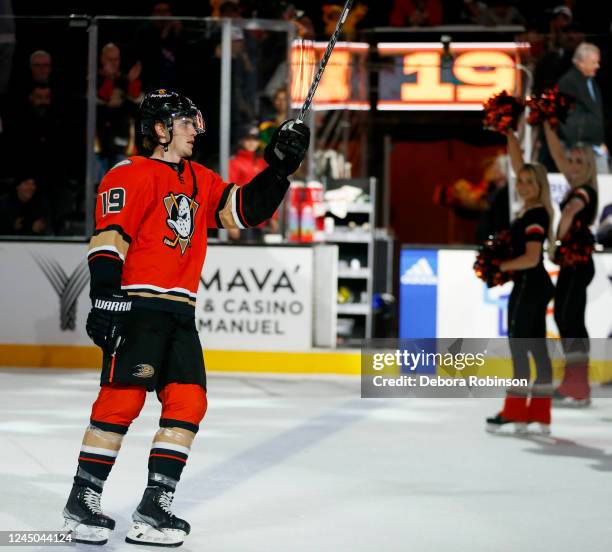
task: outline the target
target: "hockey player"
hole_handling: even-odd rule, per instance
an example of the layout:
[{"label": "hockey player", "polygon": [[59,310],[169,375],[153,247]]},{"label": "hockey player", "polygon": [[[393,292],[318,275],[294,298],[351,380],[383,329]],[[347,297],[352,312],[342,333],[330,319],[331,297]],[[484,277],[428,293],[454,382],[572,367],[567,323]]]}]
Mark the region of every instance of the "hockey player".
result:
[{"label": "hockey player", "polygon": [[267,220],[277,209],[289,186],[288,176],[299,168],[309,144],[309,128],[291,119],[278,128],[264,154],[268,166],[243,187],[225,183],[218,174],[190,160],[196,136],[205,130],[200,112],[189,99],[176,92],[160,89],[146,95],[139,110],[145,146],[153,153],[148,157],[135,156],[119,163],[102,179],[97,199],[94,231],[89,248],[92,307],[86,325],[88,335],[103,351],[101,385],[81,447],[74,483],[64,511],[65,529],[73,532],[74,541],[92,544],[105,544],[116,522],[101,511],[101,493],[131,423],[140,413],[147,391],[155,391],[161,404],[160,427],[153,439],[148,464],[148,480],[144,494],[133,515],[133,525],[125,540],[130,543],[179,547],[191,526],[171,512],[171,503],[194,438],[207,409],[205,366],[194,317],[195,300],[206,252],[208,228],[247,228]]}]

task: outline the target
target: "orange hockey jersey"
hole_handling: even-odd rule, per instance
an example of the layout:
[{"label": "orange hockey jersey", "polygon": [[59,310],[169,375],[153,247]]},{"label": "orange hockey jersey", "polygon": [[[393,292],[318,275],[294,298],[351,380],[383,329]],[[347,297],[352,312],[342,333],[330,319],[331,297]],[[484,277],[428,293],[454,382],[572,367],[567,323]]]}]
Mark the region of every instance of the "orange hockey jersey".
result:
[{"label": "orange hockey jersey", "polygon": [[207,249],[207,227],[234,228],[248,227],[241,212],[239,187],[224,182],[219,175],[197,163],[185,161],[178,165],[143,157],[133,157],[120,163],[108,172],[99,186],[95,217],[95,231],[89,245],[89,261],[104,255],[122,263],[121,287],[132,298],[134,305],[192,314]]}]

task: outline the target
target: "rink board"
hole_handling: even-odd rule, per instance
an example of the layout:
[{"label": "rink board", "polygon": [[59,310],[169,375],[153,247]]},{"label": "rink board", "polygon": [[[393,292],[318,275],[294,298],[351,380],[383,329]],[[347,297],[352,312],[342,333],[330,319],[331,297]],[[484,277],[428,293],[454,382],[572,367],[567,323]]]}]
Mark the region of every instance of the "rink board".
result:
[{"label": "rink board", "polygon": [[[196,310],[196,321],[205,354],[206,367],[210,371],[341,374],[359,374],[359,355],[354,351],[345,352],[315,348],[315,344],[331,340],[336,332],[331,323],[336,288],[321,281],[321,275],[330,280],[329,273],[315,267],[317,262],[337,264],[337,259],[321,253],[337,253],[337,246],[311,247],[268,246],[264,247],[218,246],[209,247],[205,268],[201,279]],[[85,333],[85,322],[89,309],[89,274],[86,262],[87,245],[83,243],[28,242],[1,242],[0,301],[0,366],[68,368],[100,368],[101,354]],[[316,302],[316,331],[313,320]]]},{"label": "rink board", "polygon": [[[203,351],[207,371],[230,372],[302,373],[358,375],[360,371],[360,351],[311,351],[307,352],[207,350]],[[102,358],[100,350],[93,346],[83,346],[12,344],[0,344],[0,366],[55,368],[69,368],[80,369],[85,368],[100,369]]]},{"label": "rink board", "polygon": [[[415,248],[404,246],[400,258],[399,338],[435,337],[440,338],[494,338],[507,336],[507,306],[513,283],[489,288],[474,275],[473,267],[476,257],[476,249]],[[587,291],[586,325],[591,338],[607,338],[612,332],[612,253],[594,253],[595,276]],[[547,314],[547,325],[548,337],[559,337],[553,315],[553,305],[551,301]],[[545,265],[554,283],[558,275],[559,267],[545,260]]]}]

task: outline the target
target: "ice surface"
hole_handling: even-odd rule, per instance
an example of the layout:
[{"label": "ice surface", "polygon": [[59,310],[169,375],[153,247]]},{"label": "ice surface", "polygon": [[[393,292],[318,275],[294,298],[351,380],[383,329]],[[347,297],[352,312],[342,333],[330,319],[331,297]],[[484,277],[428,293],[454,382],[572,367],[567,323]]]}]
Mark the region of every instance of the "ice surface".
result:
[{"label": "ice surface", "polygon": [[[176,493],[174,511],[191,522],[192,531],[181,550],[197,552],[387,552],[541,552],[609,551],[612,541],[610,510],[612,494],[612,400],[597,399],[589,410],[554,410],[553,438],[495,437],[484,432],[484,418],[500,409],[499,399],[360,399],[358,378],[345,377],[227,375],[209,374],[209,409]],[[70,489],[82,435],[98,390],[96,371],[1,369],[0,374],[0,530],[49,530],[61,527],[61,512]],[[159,417],[159,402],[150,393],[145,408],[130,430],[104,492],[103,508],[117,520],[117,528],[103,551],[139,550],[123,542],[132,512],[145,488],[148,451]],[[83,544],[52,550],[93,550]],[[46,547],[22,547],[18,550],[50,550]]]}]

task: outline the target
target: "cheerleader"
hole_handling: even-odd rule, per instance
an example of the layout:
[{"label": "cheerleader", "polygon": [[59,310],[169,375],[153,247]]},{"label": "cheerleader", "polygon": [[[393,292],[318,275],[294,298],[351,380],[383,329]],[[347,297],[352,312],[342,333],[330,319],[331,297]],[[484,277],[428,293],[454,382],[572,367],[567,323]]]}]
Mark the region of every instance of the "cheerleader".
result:
[{"label": "cheerleader", "polygon": [[[544,129],[548,147],[559,171],[563,173],[570,185],[570,190],[561,204],[561,216],[557,232],[557,240],[565,247],[559,247],[557,262],[561,266],[556,286],[555,301],[555,320],[561,337],[566,360],[564,376],[561,384],[555,392],[555,403],[570,406],[588,406],[590,402],[590,388],[588,376],[589,364],[589,343],[585,320],[587,296],[587,288],[594,276],[594,266],[590,244],[592,237],[588,228],[594,221],[597,209],[597,175],[595,158],[591,146],[576,146],[571,148],[567,154],[557,135],[548,122],[544,122]],[[571,260],[568,252],[582,249],[582,255],[572,255]]]},{"label": "cheerleader", "polygon": [[552,368],[546,345],[546,308],[554,293],[554,287],[543,263],[543,245],[546,239],[551,240],[552,207],[546,170],[540,164],[524,164],[519,143],[511,131],[507,135],[509,152],[514,171],[517,175],[516,188],[523,204],[520,213],[511,226],[513,258],[500,263],[500,270],[512,273],[513,286],[508,305],[508,333],[514,373],[513,377],[530,381],[529,353],[534,357],[537,373],[530,395],[528,387],[509,388],[502,410],[495,416],[487,419],[487,431],[496,432],[505,426],[513,425],[516,432],[525,433],[530,423],[535,425],[528,428],[542,434],[550,434],[552,383]]}]

